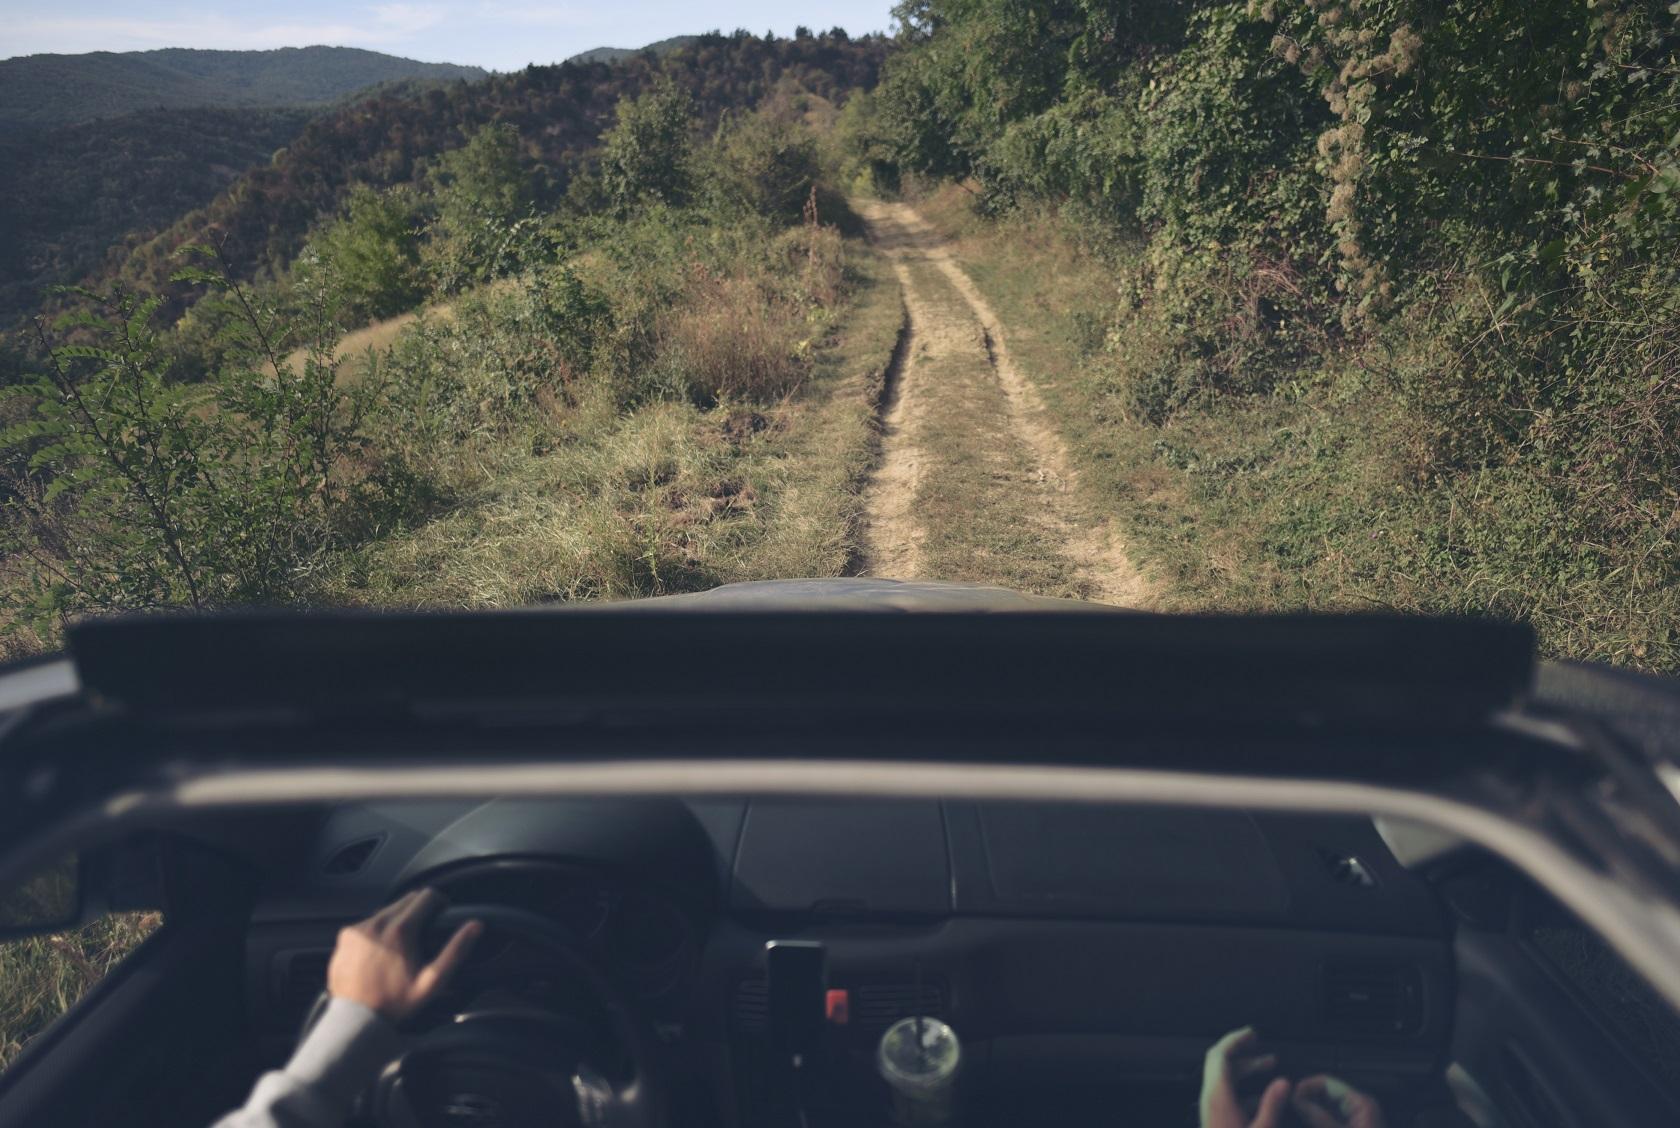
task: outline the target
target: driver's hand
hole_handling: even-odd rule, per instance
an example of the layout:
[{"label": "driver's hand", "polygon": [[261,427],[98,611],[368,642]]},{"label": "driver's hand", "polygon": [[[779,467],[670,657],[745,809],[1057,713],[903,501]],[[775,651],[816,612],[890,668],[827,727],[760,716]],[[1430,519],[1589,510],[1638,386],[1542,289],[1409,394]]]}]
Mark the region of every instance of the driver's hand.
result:
[{"label": "driver's hand", "polygon": [[1374,1098],[1330,1075],[1319,1075],[1302,1080],[1295,1088],[1294,1105],[1309,1128],[1386,1128],[1380,1107]]},{"label": "driver's hand", "polygon": [[1276,1055],[1255,1053],[1259,1038],[1251,1026],[1227,1034],[1211,1047],[1205,1057],[1203,1083],[1200,1100],[1201,1128],[1278,1128],[1291,1090],[1290,1082],[1282,1078],[1274,1079],[1263,1092],[1256,1114],[1251,1118],[1243,1111],[1236,1094],[1236,1082],[1240,1079],[1274,1070],[1278,1063]]},{"label": "driver's hand", "polygon": [[444,897],[434,889],[421,889],[409,893],[366,920],[341,930],[328,969],[328,991],[331,996],[360,1003],[393,1022],[408,1017],[443,987],[469,951],[484,927],[477,920],[462,925],[432,962],[421,965],[419,943],[424,925],[447,904]]}]

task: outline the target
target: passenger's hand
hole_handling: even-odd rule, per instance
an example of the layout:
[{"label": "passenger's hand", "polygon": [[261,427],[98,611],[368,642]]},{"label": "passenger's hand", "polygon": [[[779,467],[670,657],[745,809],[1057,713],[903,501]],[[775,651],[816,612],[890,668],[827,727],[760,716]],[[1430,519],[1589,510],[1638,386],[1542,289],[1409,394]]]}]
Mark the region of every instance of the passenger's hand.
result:
[{"label": "passenger's hand", "polygon": [[425,924],[446,904],[444,897],[433,889],[421,889],[404,896],[368,919],[340,930],[328,970],[328,993],[334,997],[357,1002],[394,1021],[406,1018],[439,991],[464,959],[483,928],[479,922],[468,922],[458,929],[435,959],[422,965],[419,949],[420,939]]},{"label": "passenger's hand", "polygon": [[1200,1103],[1201,1128],[1278,1128],[1292,1086],[1283,1078],[1274,1079],[1263,1092],[1256,1114],[1251,1118],[1245,1113],[1237,1098],[1236,1083],[1241,1079],[1275,1070],[1278,1062],[1275,1054],[1257,1054],[1258,1036],[1251,1026],[1224,1035],[1206,1054]]},{"label": "passenger's hand", "polygon": [[1380,1107],[1374,1098],[1329,1075],[1318,1075],[1301,1081],[1295,1088],[1294,1105],[1309,1128],[1386,1128]]}]

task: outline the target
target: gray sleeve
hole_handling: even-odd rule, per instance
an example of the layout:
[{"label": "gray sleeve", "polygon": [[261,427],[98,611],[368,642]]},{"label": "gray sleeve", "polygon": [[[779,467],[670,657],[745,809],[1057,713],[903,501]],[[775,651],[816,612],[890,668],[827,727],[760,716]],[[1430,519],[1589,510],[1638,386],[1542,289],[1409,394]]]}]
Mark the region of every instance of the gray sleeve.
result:
[{"label": "gray sleeve", "polygon": [[365,1006],[343,999],[334,999],[283,1069],[266,1073],[258,1081],[244,1107],[218,1120],[213,1128],[341,1128],[357,1095],[401,1049],[401,1037],[389,1022]]}]

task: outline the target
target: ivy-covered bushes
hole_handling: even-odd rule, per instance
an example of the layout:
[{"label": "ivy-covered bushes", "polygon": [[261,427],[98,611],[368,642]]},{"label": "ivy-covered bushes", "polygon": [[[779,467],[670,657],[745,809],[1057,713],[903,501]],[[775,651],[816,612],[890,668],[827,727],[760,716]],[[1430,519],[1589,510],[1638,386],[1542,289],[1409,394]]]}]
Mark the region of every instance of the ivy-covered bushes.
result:
[{"label": "ivy-covered bushes", "polygon": [[[1093,375],[1120,416],[1164,433],[1259,398],[1301,397],[1359,370],[1394,401],[1382,424],[1406,453],[1407,490],[1441,500],[1467,488],[1504,491],[1509,507],[1479,492],[1475,509],[1499,534],[1473,537],[1481,562],[1529,592],[1485,604],[1498,613],[1545,618],[1565,571],[1627,594],[1669,592],[1680,582],[1674,429],[1680,415],[1680,37],[1668,0],[1246,0],[1242,2],[1034,3],[937,0],[900,7],[901,39],[866,122],[851,123],[852,150],[885,168],[877,183],[907,172],[968,178],[985,211],[1052,206],[1086,244],[1108,250],[1118,292],[1107,353]],[[1644,653],[1680,654],[1674,625]]]}]

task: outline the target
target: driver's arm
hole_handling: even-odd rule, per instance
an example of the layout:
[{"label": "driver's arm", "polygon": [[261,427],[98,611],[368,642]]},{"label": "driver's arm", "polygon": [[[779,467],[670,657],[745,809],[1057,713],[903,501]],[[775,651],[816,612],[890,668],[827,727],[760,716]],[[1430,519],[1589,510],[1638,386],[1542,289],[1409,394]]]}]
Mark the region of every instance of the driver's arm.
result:
[{"label": "driver's arm", "polygon": [[329,1005],[285,1067],[260,1078],[245,1106],[218,1121],[215,1128],[339,1128],[356,1096],[400,1049],[395,1023],[413,1013],[444,985],[467,954],[482,927],[474,921],[461,927],[432,962],[421,963],[418,943],[424,925],[445,903],[438,892],[427,889],[410,893],[368,919],[341,930],[328,970]]}]

